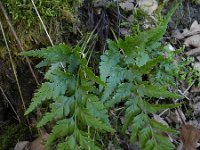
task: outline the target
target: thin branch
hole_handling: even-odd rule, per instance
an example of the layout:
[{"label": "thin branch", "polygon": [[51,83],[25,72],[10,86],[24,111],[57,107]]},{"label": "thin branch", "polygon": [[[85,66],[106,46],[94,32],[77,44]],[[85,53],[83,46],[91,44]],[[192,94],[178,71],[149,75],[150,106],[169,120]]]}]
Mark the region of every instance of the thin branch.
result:
[{"label": "thin branch", "polygon": [[[44,23],[44,21],[43,21],[39,12],[34,2],[34,0],[31,0],[32,3],[34,7],[34,9],[42,25],[49,40],[52,46],[54,46],[54,44],[47,30],[47,28]],[[65,68],[62,62],[60,62],[60,64],[64,70],[65,72]]]},{"label": "thin branch", "polygon": [[118,0],[116,1],[117,5],[117,17],[118,21],[117,19],[118,23],[118,26],[117,31],[118,29],[117,33],[118,31],[118,38],[120,38],[120,33],[121,19],[121,15],[119,7],[119,3]]},{"label": "thin branch", "polygon": [[10,49],[8,45],[8,42],[7,42],[5,34],[1,21],[0,22],[0,26],[3,36],[6,47],[8,52],[11,63],[12,69],[16,80],[18,89],[20,96],[24,109],[25,111],[26,109],[26,108],[24,100],[22,93],[20,84],[19,83],[18,77],[17,76],[17,72],[15,68],[14,62],[12,57]]},{"label": "thin branch", "polygon": [[0,89],[1,91],[3,96],[8,103],[15,114],[17,118],[17,119],[19,122],[20,124],[21,122],[20,118],[16,111],[14,107],[6,95],[2,87],[0,85]]},{"label": "thin branch", "polygon": [[34,9],[40,21],[41,22],[47,36],[52,46],[54,46],[54,44],[50,36],[44,23],[42,19],[36,6],[34,2],[34,0],[31,0],[32,3],[34,7]]},{"label": "thin branch", "polygon": [[[8,43],[6,39],[5,33],[3,29],[3,27],[1,21],[0,22],[0,27],[3,35],[4,41],[6,45],[8,53],[10,58],[11,64],[13,71],[17,84],[18,89],[22,103],[24,110],[25,112],[26,110],[26,108],[24,100],[21,89],[17,75],[17,72],[15,68],[13,59],[11,53],[10,49],[9,48]],[[29,118],[25,118],[27,119],[28,126],[31,133],[32,133],[31,126],[30,128],[30,123],[28,119]]]}]

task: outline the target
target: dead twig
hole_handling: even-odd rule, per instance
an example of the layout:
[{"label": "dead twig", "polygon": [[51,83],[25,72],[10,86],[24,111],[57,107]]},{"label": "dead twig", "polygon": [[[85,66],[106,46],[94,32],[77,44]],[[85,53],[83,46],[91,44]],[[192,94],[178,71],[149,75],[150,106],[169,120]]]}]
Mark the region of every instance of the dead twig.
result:
[{"label": "dead twig", "polygon": [[4,98],[8,103],[15,114],[19,123],[21,123],[21,120],[14,107],[6,95],[2,87],[0,85],[0,89]]},{"label": "dead twig", "polygon": [[15,77],[15,81],[16,79],[18,89],[22,103],[24,110],[26,110],[26,108],[24,100],[22,93],[20,84],[19,83],[18,77],[17,76],[17,72],[15,68],[14,62],[12,57],[10,49],[8,45],[8,42],[7,42],[5,34],[1,21],[0,22],[0,26],[3,36],[6,47],[8,52],[11,63],[12,69]]},{"label": "dead twig", "polygon": [[[47,28],[44,23],[44,22],[41,17],[37,8],[34,2],[34,0],[31,0],[32,3],[34,7],[34,9],[43,27],[43,29],[44,29],[47,36],[52,46],[54,46],[54,44],[47,30]],[[65,68],[62,62],[60,62],[60,64],[62,67],[65,72]]]},{"label": "dead twig", "polygon": [[[9,48],[7,40],[5,34],[1,21],[0,22],[0,26],[3,36],[6,47],[8,52],[11,63],[12,68],[16,81],[19,93],[22,103],[24,110],[25,112],[26,110],[26,108],[22,92],[21,87],[19,83],[18,77],[17,76],[17,72],[15,68],[14,62],[11,54],[10,48]],[[26,118],[27,120],[28,126],[31,133],[32,133],[31,126],[30,128],[30,123],[28,118]]]}]

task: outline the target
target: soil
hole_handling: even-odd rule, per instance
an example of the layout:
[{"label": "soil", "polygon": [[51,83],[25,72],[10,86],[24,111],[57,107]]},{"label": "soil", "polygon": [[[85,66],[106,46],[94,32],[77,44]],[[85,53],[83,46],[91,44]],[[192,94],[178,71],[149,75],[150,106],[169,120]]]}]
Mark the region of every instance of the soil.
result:
[{"label": "soil", "polygon": [[[19,132],[24,133],[20,136],[22,136],[21,140],[24,140],[24,138],[28,138],[30,140],[31,136],[29,135],[31,135],[29,131],[27,121],[23,115],[24,111],[21,98],[20,97],[19,92],[13,72],[12,68],[10,64],[4,60],[0,60],[0,64],[1,68],[0,73],[0,78],[1,82],[0,85],[2,90],[0,96],[1,101],[0,106],[0,112],[1,110],[0,117],[0,139],[2,134],[3,135],[8,131],[4,130],[14,125]],[[26,63],[22,62],[18,62],[16,66],[17,73],[19,82],[25,103],[27,107],[31,100],[32,96],[33,93],[37,86],[34,80]],[[15,144],[19,139],[20,138],[15,138],[17,139],[12,139],[13,141],[10,146],[14,146]],[[19,117],[21,121],[21,123],[20,124],[18,119],[16,115],[13,110],[14,109],[15,110]],[[28,131],[29,132],[24,132],[24,130]],[[28,134],[25,137],[24,134]],[[1,149],[0,145],[0,150],[3,150],[5,149]],[[16,135],[12,135],[10,136],[14,136]],[[2,140],[0,144],[1,145]]]}]

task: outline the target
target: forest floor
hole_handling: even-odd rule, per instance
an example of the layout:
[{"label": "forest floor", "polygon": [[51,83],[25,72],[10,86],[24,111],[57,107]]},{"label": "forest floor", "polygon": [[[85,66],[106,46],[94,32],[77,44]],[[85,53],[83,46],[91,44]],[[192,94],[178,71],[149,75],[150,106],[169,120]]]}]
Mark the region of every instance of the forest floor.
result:
[{"label": "forest floor", "polygon": [[[31,150],[45,150],[44,146],[41,143],[42,139],[34,127],[35,123],[38,118],[37,114],[33,114],[28,118],[24,117],[24,109],[22,105],[21,96],[19,92],[19,87],[16,81],[16,76],[13,72],[13,67],[11,61],[13,61],[15,69],[17,72],[17,78],[19,82],[24,101],[27,107],[30,102],[34,92],[38,86],[30,71],[25,59],[19,58],[16,54],[20,51],[14,51],[12,60],[9,59],[9,55],[6,51],[6,46],[3,40],[0,40],[0,93],[0,150],[12,150],[15,146],[15,150],[23,150],[29,144]],[[121,21],[119,18],[119,10],[106,9],[107,7],[98,3],[94,4],[94,6],[87,5],[87,1],[78,10],[78,15],[79,21],[76,33],[72,32],[68,32],[67,27],[63,27],[66,24],[65,20],[60,19],[62,23],[62,31],[56,31],[57,33],[53,39],[56,44],[60,42],[70,43],[72,46],[78,43],[82,34],[93,31],[101,17],[103,17],[97,30],[98,36],[99,36],[95,43],[92,43],[98,55],[104,52],[106,48],[106,40],[113,37],[111,30],[114,30],[118,36],[124,37],[131,34],[130,26],[135,24],[135,18],[131,17],[135,10],[138,6],[136,0],[126,0],[119,3]],[[200,72],[200,4],[187,0],[181,0],[179,7],[170,20],[167,31],[162,41],[170,43],[170,48],[177,49],[185,47],[183,54],[185,58],[193,58],[195,63],[191,64]],[[168,114],[164,116],[160,115],[156,119],[178,129],[183,124],[191,124],[185,126],[180,130],[182,134],[181,137],[189,145],[199,145],[200,133],[200,89],[197,84],[197,79],[192,79],[191,84],[180,83],[180,94],[185,97],[186,101],[183,108],[180,108],[175,111],[168,112]],[[47,37],[43,38],[46,33],[42,33],[41,37],[35,40],[22,42],[26,50],[41,48],[50,45]],[[11,38],[14,38],[11,31],[3,14],[0,9],[0,20],[1,18],[7,36],[12,44],[11,49],[18,49],[16,40],[12,41]],[[127,143],[120,135],[116,135],[115,140],[119,142],[120,149],[135,150],[139,150],[138,145]],[[144,17],[139,16],[141,19],[140,25],[145,28],[150,28],[155,25]],[[44,81],[43,76],[45,70],[38,70],[34,68],[35,75],[40,83]],[[150,17],[154,19],[154,15],[151,11],[159,7],[155,5],[154,7],[147,11]],[[17,33],[21,32],[22,25],[13,25]],[[111,142],[106,149],[113,150],[118,149]],[[166,13],[172,5],[164,6],[163,12]],[[177,141],[177,149],[180,150],[184,147]],[[30,60],[31,64],[36,64],[40,60]],[[98,62],[94,59],[94,63],[89,65],[96,66]],[[120,25],[119,21],[124,23],[126,25]],[[0,39],[4,38],[0,33]],[[98,69],[95,69],[96,73],[98,73]],[[37,40],[43,40],[43,43]],[[57,25],[53,24],[53,28]],[[54,34],[53,30],[50,34]],[[8,16],[12,18],[9,13]],[[47,136],[46,133],[43,138]]]}]

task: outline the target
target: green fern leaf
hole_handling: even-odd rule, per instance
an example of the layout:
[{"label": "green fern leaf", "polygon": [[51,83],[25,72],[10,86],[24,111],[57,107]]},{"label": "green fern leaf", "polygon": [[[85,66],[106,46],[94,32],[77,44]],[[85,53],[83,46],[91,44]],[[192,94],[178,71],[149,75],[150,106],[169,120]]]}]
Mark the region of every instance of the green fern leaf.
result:
[{"label": "green fern leaf", "polygon": [[139,123],[135,123],[131,126],[131,130],[134,132],[131,132],[130,142],[133,143],[135,143],[137,139],[138,134],[141,129],[141,127]]},{"label": "green fern leaf", "polygon": [[44,101],[49,99],[53,97],[52,92],[53,92],[53,88],[52,90],[49,85],[51,83],[47,82],[45,84],[44,82],[34,95],[34,99],[33,97],[32,102],[27,110],[26,109],[25,115],[29,114],[31,112],[44,102]]},{"label": "green fern leaf", "polygon": [[100,120],[108,125],[109,125],[109,121],[108,117],[107,110],[104,105],[102,101],[99,101],[98,97],[97,97],[93,95],[94,96],[89,95],[91,96],[87,97],[88,100],[87,105],[87,109],[89,112],[89,113],[94,115],[95,117],[100,119]]},{"label": "green fern leaf", "polygon": [[170,92],[163,87],[159,87],[154,85],[150,85],[142,84],[138,86],[136,86],[134,87],[134,91],[136,90],[138,92],[143,95],[145,95],[149,97],[164,98],[171,98],[180,99],[183,97],[177,94],[173,94],[175,93]]},{"label": "green fern leaf", "polygon": [[53,113],[51,113],[47,112],[43,117],[41,120],[41,121],[38,122],[37,126],[38,128],[43,126],[47,124],[47,123],[51,121],[55,118],[55,114]]},{"label": "green fern leaf", "polygon": [[51,147],[51,146],[56,139],[63,137],[67,135],[71,135],[74,131],[75,123],[73,119],[74,118],[69,118],[71,119],[64,119],[57,122],[57,125],[54,126],[52,130],[52,132],[49,136],[47,140],[46,145],[47,147]]},{"label": "green fern leaf", "polygon": [[125,133],[125,131],[132,122],[133,121],[135,117],[141,113],[141,110],[138,106],[138,101],[136,99],[132,99],[128,101],[127,100],[126,106],[127,104],[127,107],[125,115],[125,120],[122,130],[123,133]]},{"label": "green fern leaf", "polygon": [[144,150],[154,150],[156,143],[156,141],[152,139],[150,139],[146,142]]},{"label": "green fern leaf", "polygon": [[84,69],[84,70],[89,79],[97,83],[102,86],[106,86],[106,83],[104,82],[92,72],[91,68],[87,67],[85,68]]},{"label": "green fern leaf", "polygon": [[145,52],[140,52],[138,57],[137,57],[135,62],[138,67],[141,67],[145,65],[150,59],[149,55]]},{"label": "green fern leaf", "polygon": [[123,100],[125,100],[125,98],[128,98],[132,93],[131,88],[132,90],[132,84],[130,83],[123,83],[121,84],[120,84],[116,90],[116,91],[114,95],[111,100],[107,101],[105,104],[105,105],[107,108],[111,107],[120,102]]},{"label": "green fern leaf", "polygon": [[42,58],[46,59],[49,62],[53,63],[65,61],[70,55],[70,54],[72,51],[72,49],[64,44],[58,44],[60,45],[56,45],[52,47],[43,48],[40,50],[35,50],[24,52],[19,53],[19,55],[24,56],[28,56]]},{"label": "green fern leaf", "polygon": [[99,130],[106,131],[113,133],[116,131],[111,127],[109,126],[111,125],[108,125],[100,120],[101,119],[98,119],[90,114],[88,110],[84,109],[80,109],[79,107],[78,112],[79,112],[78,115],[80,119],[78,119],[86,123],[87,125]]},{"label": "green fern leaf", "polygon": [[107,79],[107,85],[104,90],[101,98],[102,101],[105,102],[117,87],[117,85],[121,83],[121,80],[122,82],[125,78],[125,74],[124,69],[119,66],[115,66],[117,67],[112,67],[111,71],[110,69],[110,74],[106,77]]},{"label": "green fern leaf", "polygon": [[93,140],[90,138],[86,136],[84,136],[80,133],[78,133],[78,136],[81,148],[84,149],[98,150],[102,150],[97,146],[95,145]]},{"label": "green fern leaf", "polygon": [[175,147],[169,139],[168,137],[164,137],[164,136],[158,134],[154,134],[154,136],[158,144],[155,146],[155,149],[160,150],[164,150],[162,149],[169,150],[174,150],[175,148]]},{"label": "green fern leaf", "polygon": [[57,149],[60,150],[70,150],[68,149],[72,150],[76,149],[79,150],[77,149],[81,150],[76,146],[79,145],[75,142],[77,142],[74,135],[73,135],[69,137],[68,138],[67,142],[63,142],[58,144]]},{"label": "green fern leaf", "polygon": [[139,141],[142,148],[145,148],[146,146],[147,141],[150,139],[151,139],[152,135],[152,131],[150,127],[146,127],[142,129],[141,129],[139,133],[138,132],[139,137]]},{"label": "green fern leaf", "polygon": [[183,104],[182,103],[170,104],[149,104],[148,102],[144,102],[144,105],[147,105],[145,107],[149,109],[145,110],[150,113],[155,113],[166,109],[170,109],[179,107]]},{"label": "green fern leaf", "polygon": [[151,72],[154,68],[156,66],[161,62],[164,61],[164,57],[163,56],[159,56],[159,57],[152,59],[147,62],[146,63],[146,64],[141,67],[134,66],[133,69],[135,70],[139,70],[139,72],[143,74],[147,74]]},{"label": "green fern leaf", "polygon": [[54,119],[59,119],[65,116],[69,116],[68,115],[70,112],[70,108],[73,104],[74,106],[74,99],[73,97],[69,97],[61,96],[57,98],[56,97],[55,102],[50,105],[51,111],[51,113],[46,113],[41,120],[37,125],[37,127],[41,127],[45,125],[49,122],[53,120]]},{"label": "green fern leaf", "polygon": [[145,43],[147,39],[142,36],[137,35],[135,36],[128,36],[124,39],[126,40],[119,39],[118,42],[118,47],[120,47],[124,52],[127,57],[131,57],[135,58],[136,57],[138,53],[143,52],[144,52],[145,48]]},{"label": "green fern leaf", "polygon": [[[110,73],[113,67],[114,67],[119,63],[121,58],[121,54],[119,53],[118,49],[114,48],[109,49],[111,50],[105,52],[105,54],[101,56],[101,60],[99,68],[100,70],[100,76],[101,80],[103,80],[105,82],[107,78],[111,73]],[[108,44],[109,47],[112,47],[111,44],[112,46],[114,42],[109,41]]]},{"label": "green fern leaf", "polygon": [[177,131],[170,128],[165,125],[163,125],[163,124],[156,121],[152,119],[151,119],[149,123],[151,123],[149,124],[157,130],[164,131],[162,132],[167,132],[170,133],[168,132],[175,134],[179,133]]}]

